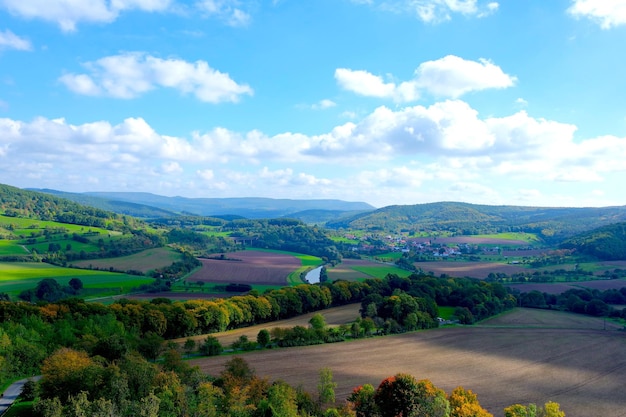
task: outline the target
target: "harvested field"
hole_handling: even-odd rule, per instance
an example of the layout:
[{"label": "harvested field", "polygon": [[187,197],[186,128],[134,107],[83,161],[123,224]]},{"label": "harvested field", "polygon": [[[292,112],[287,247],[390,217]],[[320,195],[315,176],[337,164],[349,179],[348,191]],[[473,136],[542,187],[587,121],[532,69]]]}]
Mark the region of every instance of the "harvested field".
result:
[{"label": "harvested field", "polygon": [[[426,378],[447,392],[460,385],[475,391],[481,404],[496,416],[500,416],[504,407],[517,403],[532,403],[542,404],[548,401],[558,401],[568,417],[616,417],[625,415],[626,398],[623,394],[623,387],[626,382],[626,338],[623,332],[615,330],[602,330],[602,320],[577,323],[578,317],[565,313],[531,310],[516,310],[476,327],[456,327],[326,345],[255,352],[244,355],[258,375],[272,379],[282,379],[295,386],[301,385],[310,392],[316,392],[319,370],[325,366],[332,369],[337,386],[336,393],[339,401],[343,401],[355,386],[367,383],[377,386],[383,378],[401,372],[409,373],[420,379]],[[232,357],[223,356],[194,360],[191,364],[200,366],[204,371],[216,376],[223,368],[223,364]]]},{"label": "harvested field", "polygon": [[551,294],[560,294],[570,289],[588,288],[603,291],[611,289],[620,289],[626,286],[626,280],[622,279],[617,279],[613,280],[600,280],[582,281],[563,283],[537,283],[515,284],[507,284],[506,286],[520,291],[521,292],[529,292],[534,290]]},{"label": "harvested field", "polygon": [[489,262],[466,262],[445,261],[441,262],[418,262],[413,264],[418,268],[420,268],[425,272],[433,272],[435,276],[446,274],[455,277],[469,277],[481,279],[485,279],[491,273],[504,273],[508,275],[528,271],[528,270],[520,266],[501,263]]},{"label": "harvested field", "polygon": [[301,267],[301,260],[291,255],[279,253],[250,250],[225,254],[225,258],[231,260],[207,259],[200,259],[203,265],[201,269],[186,279],[190,282],[234,283],[268,285],[287,285],[287,276],[295,270]]},{"label": "harvested field", "polygon": [[115,269],[124,271],[133,270],[145,272],[171,265],[172,263],[181,259],[182,255],[170,248],[164,247],[145,250],[135,254],[127,256],[114,258],[95,259],[73,262],[74,265],[80,268],[87,268],[92,267],[96,269],[107,269],[111,267]]},{"label": "harvested field", "polygon": [[[308,323],[313,315],[319,313],[323,315],[328,326],[337,326],[344,324],[352,323],[359,315],[360,304],[352,304],[344,306],[332,308],[291,318],[234,330],[211,334],[216,337],[224,347],[228,347],[242,335],[247,336],[249,340],[255,341],[259,331],[263,329],[270,330],[274,328],[289,328],[297,326],[309,327]],[[190,337],[195,340],[204,340],[206,335]],[[188,338],[174,340],[179,343],[184,343]]]}]

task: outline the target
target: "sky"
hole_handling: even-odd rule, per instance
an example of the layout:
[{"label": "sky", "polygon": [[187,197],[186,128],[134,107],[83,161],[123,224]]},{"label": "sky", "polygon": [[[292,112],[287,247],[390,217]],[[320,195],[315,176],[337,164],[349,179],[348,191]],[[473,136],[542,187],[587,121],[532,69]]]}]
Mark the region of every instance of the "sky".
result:
[{"label": "sky", "polygon": [[168,196],[203,197],[257,197],[362,201],[377,207],[456,200],[475,204],[565,207],[626,205],[626,0],[0,0],[0,183],[23,188],[47,188],[71,192],[104,191],[148,192]]}]

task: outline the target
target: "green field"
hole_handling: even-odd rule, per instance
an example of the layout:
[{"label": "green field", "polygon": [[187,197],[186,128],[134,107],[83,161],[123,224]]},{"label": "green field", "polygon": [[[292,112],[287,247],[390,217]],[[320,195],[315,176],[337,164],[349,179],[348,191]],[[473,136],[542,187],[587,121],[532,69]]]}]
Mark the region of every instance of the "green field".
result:
[{"label": "green field", "polygon": [[352,266],[351,268],[357,271],[368,275],[375,278],[385,278],[389,274],[395,274],[401,277],[407,277],[413,273],[412,271],[409,271],[392,266]]},{"label": "green field", "polygon": [[8,293],[12,299],[16,299],[20,292],[36,287],[39,281],[46,278],[53,278],[62,285],[67,285],[72,278],[79,278],[83,282],[85,290],[89,290],[90,296],[126,293],[139,285],[152,283],[154,279],[118,273],[68,268],[64,268],[44,263],[24,263],[0,263],[0,292]]},{"label": "green field", "polygon": [[29,251],[17,241],[13,240],[0,240],[0,255],[28,255]]},{"label": "green field", "polygon": [[7,229],[13,229],[13,233],[27,236],[33,231],[49,229],[65,229],[69,233],[80,233],[91,232],[105,235],[114,234],[118,234],[121,232],[116,232],[101,228],[55,222],[15,217],[11,217],[0,215],[0,227]]},{"label": "green field", "polygon": [[148,249],[132,255],[114,258],[109,258],[95,259],[73,262],[74,265],[80,268],[87,268],[91,267],[99,269],[107,269],[112,268],[116,270],[125,271],[133,270],[137,271],[146,272],[171,265],[173,263],[182,259],[182,255],[174,249],[167,247]]},{"label": "green field", "polygon": [[515,232],[510,232],[506,233],[489,234],[477,235],[472,235],[468,237],[492,239],[499,239],[515,241],[524,241],[530,243],[536,243],[541,241],[536,234],[531,233]]}]

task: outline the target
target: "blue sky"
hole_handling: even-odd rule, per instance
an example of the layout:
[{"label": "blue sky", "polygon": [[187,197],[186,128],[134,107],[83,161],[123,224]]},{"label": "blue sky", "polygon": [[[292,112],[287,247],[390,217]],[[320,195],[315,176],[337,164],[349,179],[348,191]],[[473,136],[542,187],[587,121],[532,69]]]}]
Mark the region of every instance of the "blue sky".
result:
[{"label": "blue sky", "polygon": [[0,182],[20,187],[51,188],[66,191],[140,191],[172,196],[213,197],[336,198],[382,206],[440,201],[543,206],[602,206],[626,204],[626,76],[626,0],[254,0],[0,0]]}]

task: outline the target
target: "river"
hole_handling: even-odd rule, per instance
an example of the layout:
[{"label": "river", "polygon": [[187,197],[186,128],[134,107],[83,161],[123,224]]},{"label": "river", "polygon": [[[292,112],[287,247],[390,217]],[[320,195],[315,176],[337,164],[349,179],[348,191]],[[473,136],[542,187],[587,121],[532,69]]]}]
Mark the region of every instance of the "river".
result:
[{"label": "river", "polygon": [[305,279],[309,284],[313,284],[321,282],[320,281],[320,274],[323,267],[324,266],[320,266],[310,271],[305,275]]}]

